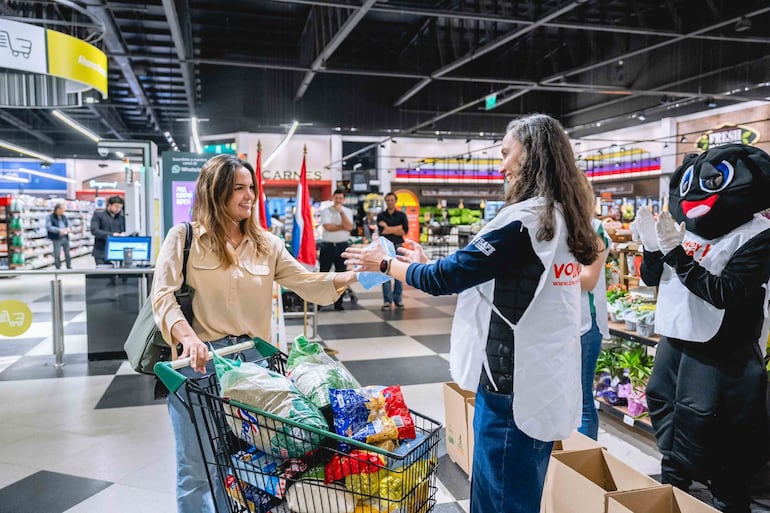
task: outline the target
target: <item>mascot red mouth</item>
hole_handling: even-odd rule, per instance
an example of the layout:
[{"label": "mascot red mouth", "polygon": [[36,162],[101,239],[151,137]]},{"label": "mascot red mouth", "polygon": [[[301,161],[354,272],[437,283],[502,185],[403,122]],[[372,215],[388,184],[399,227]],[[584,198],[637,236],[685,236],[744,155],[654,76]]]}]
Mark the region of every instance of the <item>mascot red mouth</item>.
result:
[{"label": "mascot red mouth", "polygon": [[700,217],[708,213],[712,208],[718,198],[717,193],[702,200],[694,201],[683,200],[681,203],[681,207],[683,212],[687,218],[692,219]]}]

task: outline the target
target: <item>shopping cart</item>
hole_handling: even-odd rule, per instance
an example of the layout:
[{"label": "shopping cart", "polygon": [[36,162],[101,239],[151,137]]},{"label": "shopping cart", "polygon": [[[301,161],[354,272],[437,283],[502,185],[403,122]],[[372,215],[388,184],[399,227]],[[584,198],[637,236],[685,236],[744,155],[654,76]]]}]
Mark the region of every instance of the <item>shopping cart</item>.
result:
[{"label": "shopping cart", "polygon": [[[164,384],[181,398],[180,390],[184,387],[189,399],[185,402],[195,429],[219,512],[246,513],[428,513],[435,507],[437,452],[441,423],[411,411],[418,437],[391,451],[296,422],[220,396],[219,383],[215,373],[199,378],[187,378],[175,370],[190,364],[188,358],[171,362],[158,362],[154,370]],[[217,350],[218,356],[256,349],[263,357],[254,362],[268,369],[286,375],[286,356],[264,340],[257,339]],[[243,426],[245,419],[250,428],[246,439],[261,446],[256,447],[236,436],[230,426]],[[216,492],[217,488],[225,490],[225,498]],[[341,445],[348,448],[347,453],[339,449]]]}]

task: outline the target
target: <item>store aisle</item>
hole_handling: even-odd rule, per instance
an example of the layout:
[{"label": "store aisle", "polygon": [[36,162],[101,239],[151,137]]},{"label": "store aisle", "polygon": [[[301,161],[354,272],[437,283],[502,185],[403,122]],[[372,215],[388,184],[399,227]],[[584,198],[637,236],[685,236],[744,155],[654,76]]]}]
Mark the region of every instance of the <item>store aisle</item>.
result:
[{"label": "store aisle", "polygon": [[[57,371],[52,365],[50,330],[49,282],[46,278],[3,281],[0,285],[3,297],[16,297],[29,303],[36,315],[31,330],[20,339],[0,339],[0,493],[0,513],[156,513],[174,511],[174,477],[173,440],[164,402],[152,400],[153,378],[134,373],[124,361],[87,362],[85,355],[85,309],[81,277],[64,277],[66,367]],[[449,333],[455,297],[433,297],[408,288],[404,294],[405,310],[381,311],[381,292],[357,290],[357,305],[345,300],[345,311],[322,310],[319,314],[319,333],[326,345],[338,351],[337,356],[363,384],[401,384],[408,406],[443,423],[442,383],[450,379],[448,368]],[[637,469],[654,476],[659,473],[658,455],[651,440],[634,435],[622,425],[603,416],[600,442]],[[468,509],[469,479],[446,457],[442,442],[440,446],[441,461],[437,472],[440,483],[436,513],[460,512]],[[289,339],[302,332],[301,319],[286,320]]]}]

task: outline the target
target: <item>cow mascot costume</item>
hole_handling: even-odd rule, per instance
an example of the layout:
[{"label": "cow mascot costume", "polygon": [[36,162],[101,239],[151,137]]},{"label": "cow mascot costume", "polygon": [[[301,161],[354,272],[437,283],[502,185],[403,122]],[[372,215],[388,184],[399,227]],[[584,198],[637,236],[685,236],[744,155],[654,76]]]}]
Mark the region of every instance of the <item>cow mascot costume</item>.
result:
[{"label": "cow mascot costume", "polygon": [[767,376],[763,359],[766,340],[767,283],[770,278],[770,221],[758,213],[770,207],[770,156],[759,148],[733,143],[687,156],[670,180],[669,212],[662,212],[656,223],[648,209],[641,209],[631,229],[645,248],[640,274],[647,285],[659,285],[655,330],[663,336],[656,350],[654,367],[647,389],[647,400],[658,446],[662,454],[662,481],[686,490],[694,480],[709,485],[715,508],[728,513],[750,513],[750,485],[753,475],[768,459],[767,415],[765,403]]}]

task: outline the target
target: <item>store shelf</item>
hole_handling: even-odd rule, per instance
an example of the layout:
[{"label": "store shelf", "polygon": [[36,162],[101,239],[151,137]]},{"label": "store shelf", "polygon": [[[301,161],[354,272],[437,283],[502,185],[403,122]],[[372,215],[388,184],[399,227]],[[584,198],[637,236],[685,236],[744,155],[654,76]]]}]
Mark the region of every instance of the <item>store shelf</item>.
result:
[{"label": "store shelf", "polygon": [[611,335],[642,344],[651,347],[655,347],[658,343],[661,337],[655,335],[648,337],[643,336],[636,332],[625,330],[625,323],[615,322],[609,322],[609,330]]},{"label": "store shelf", "polygon": [[621,420],[628,427],[647,434],[654,436],[654,431],[650,421],[649,417],[634,418],[628,414],[628,409],[624,406],[615,406],[611,405],[602,398],[594,399],[598,410],[608,413],[608,414]]}]

